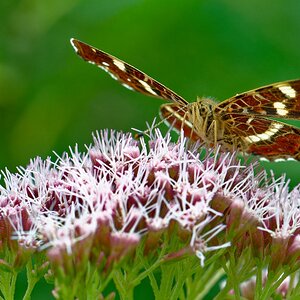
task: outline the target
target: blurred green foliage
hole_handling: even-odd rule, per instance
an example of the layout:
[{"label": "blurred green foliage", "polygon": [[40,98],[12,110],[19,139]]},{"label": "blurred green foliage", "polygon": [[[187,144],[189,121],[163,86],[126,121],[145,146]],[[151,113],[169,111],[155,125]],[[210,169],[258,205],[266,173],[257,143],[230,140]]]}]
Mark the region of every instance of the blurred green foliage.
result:
[{"label": "blurred green foliage", "polygon": [[[267,84],[284,80],[300,78],[300,2],[296,0],[261,1],[199,0],[184,1],[180,0],[96,0],[82,1],[78,0],[50,1],[30,0],[16,1],[3,0],[0,5],[0,121],[0,168],[8,167],[13,172],[18,165],[26,165],[31,157],[52,155],[52,149],[60,154],[76,143],[82,145],[91,143],[91,132],[99,129],[110,128],[128,131],[132,127],[144,129],[146,121],[151,122],[156,115],[161,102],[126,90],[97,68],[85,63],[76,56],[69,42],[70,37],[74,37],[112,54],[132,64],[168,86],[190,101],[196,100],[196,96],[212,96],[219,100],[223,100],[235,94]],[[277,177],[285,171],[295,186],[299,181],[299,163],[295,162],[263,163],[263,168],[273,168]]]}]

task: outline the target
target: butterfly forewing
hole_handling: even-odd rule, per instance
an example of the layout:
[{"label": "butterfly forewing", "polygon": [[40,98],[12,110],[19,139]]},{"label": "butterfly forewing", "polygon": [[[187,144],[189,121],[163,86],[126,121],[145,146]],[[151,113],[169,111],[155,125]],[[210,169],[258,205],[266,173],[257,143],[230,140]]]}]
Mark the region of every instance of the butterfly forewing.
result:
[{"label": "butterfly forewing", "polygon": [[77,54],[87,61],[98,66],[110,74],[113,78],[117,80],[124,86],[129,89],[131,89],[150,96],[171,101],[180,103],[186,105],[187,101],[177,94],[149,76],[130,65],[119,59],[113,56],[91,46],[80,41],[75,39],[71,39],[71,42]]},{"label": "butterfly forewing", "polygon": [[234,113],[244,113],[254,115],[258,115],[277,118],[294,119],[300,119],[300,80],[292,80],[277,83],[263,87],[237,95],[222,102],[216,107],[216,111],[223,115]]}]

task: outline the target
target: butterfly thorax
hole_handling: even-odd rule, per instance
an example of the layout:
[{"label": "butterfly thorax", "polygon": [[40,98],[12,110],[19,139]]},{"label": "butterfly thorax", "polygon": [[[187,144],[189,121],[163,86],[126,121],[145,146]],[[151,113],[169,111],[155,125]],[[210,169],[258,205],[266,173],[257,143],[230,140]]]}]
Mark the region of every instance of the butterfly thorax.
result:
[{"label": "butterfly thorax", "polygon": [[216,102],[209,98],[198,98],[196,102],[188,104],[188,111],[187,118],[190,123],[193,124],[193,129],[196,135],[199,136],[202,141],[210,147],[214,146],[222,139],[224,131],[223,124],[219,121],[218,116],[215,112]]},{"label": "butterfly thorax", "polygon": [[215,111],[216,103],[212,99],[206,98],[200,98],[195,102],[189,103],[185,105],[174,103],[165,104],[161,106],[161,115],[163,119],[175,129],[179,130],[183,130],[186,136],[195,141],[200,141],[205,143],[208,147],[212,147],[220,143],[218,142],[223,140],[224,128],[223,123],[218,120],[218,115]]}]

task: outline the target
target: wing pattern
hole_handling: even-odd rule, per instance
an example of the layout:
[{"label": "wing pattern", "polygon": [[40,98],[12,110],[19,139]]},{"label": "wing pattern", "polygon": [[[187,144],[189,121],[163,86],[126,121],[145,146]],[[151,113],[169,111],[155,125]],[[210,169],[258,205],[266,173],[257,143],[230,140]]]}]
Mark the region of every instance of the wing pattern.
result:
[{"label": "wing pattern", "polygon": [[113,56],[91,46],[80,41],[75,39],[71,39],[71,43],[73,46],[77,54],[85,60],[89,62],[98,66],[111,75],[111,77],[117,80],[125,87],[129,89],[137,91],[146,95],[166,100],[180,103],[186,105],[188,102],[171,90],[149,76],[130,65],[119,59]]},{"label": "wing pattern", "polygon": [[289,81],[286,81],[270,85],[240,94],[228,99],[216,106],[216,111],[225,115],[232,113],[245,113],[260,116],[265,116],[278,118],[293,119],[300,119],[300,80],[293,80]]}]

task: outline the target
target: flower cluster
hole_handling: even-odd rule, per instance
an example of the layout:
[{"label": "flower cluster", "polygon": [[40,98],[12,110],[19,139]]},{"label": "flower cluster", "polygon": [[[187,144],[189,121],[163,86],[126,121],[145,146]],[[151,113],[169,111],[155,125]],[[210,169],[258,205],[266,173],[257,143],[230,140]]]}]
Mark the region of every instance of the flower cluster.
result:
[{"label": "flower cluster", "polygon": [[[158,130],[153,132],[149,142],[133,139],[130,134],[103,131],[94,135],[94,144],[84,153],[79,152],[77,147],[56,160],[36,158],[25,168],[19,168],[15,175],[6,170],[0,196],[1,214],[0,222],[1,234],[1,266],[23,268],[32,256],[44,254],[42,264],[34,266],[35,273],[54,280],[56,287],[54,294],[57,298],[71,299],[82,296],[82,289],[100,295],[109,281],[113,279],[118,290],[127,300],[131,298],[134,285],[167,262],[190,259],[186,271],[191,268],[200,276],[210,264],[215,271],[223,269],[229,276],[222,293],[229,293],[237,274],[233,278],[229,274],[240,272],[240,283],[250,278],[257,265],[248,257],[259,258],[263,268],[267,267],[283,279],[298,269],[299,246],[300,208],[300,186],[289,192],[285,178],[268,180],[264,170],[255,174],[256,164],[242,164],[235,154],[203,149],[198,145],[192,145],[181,135],[176,143],[171,142],[170,134],[164,137]],[[132,274],[131,289],[124,291],[120,286],[130,279],[129,270]],[[200,294],[203,287],[194,281],[193,292]],[[191,291],[186,282],[187,274],[182,281],[182,288]],[[85,282],[85,286],[78,287],[78,280]],[[154,294],[158,299],[162,288]],[[10,249],[11,257],[7,256],[6,249]],[[228,272],[228,261],[233,269]],[[283,269],[291,264],[294,268]],[[70,284],[74,282],[70,293]]]}]

